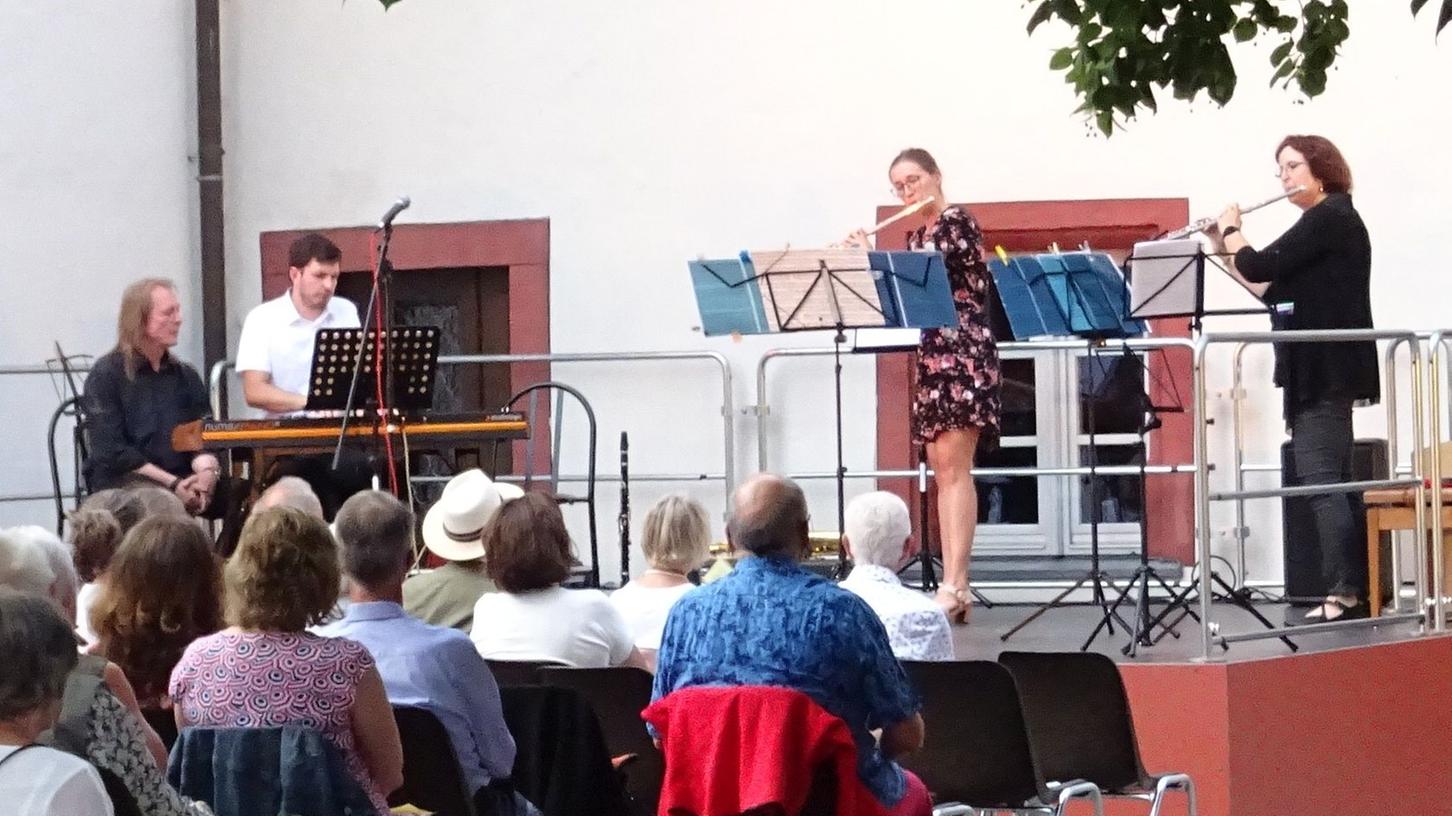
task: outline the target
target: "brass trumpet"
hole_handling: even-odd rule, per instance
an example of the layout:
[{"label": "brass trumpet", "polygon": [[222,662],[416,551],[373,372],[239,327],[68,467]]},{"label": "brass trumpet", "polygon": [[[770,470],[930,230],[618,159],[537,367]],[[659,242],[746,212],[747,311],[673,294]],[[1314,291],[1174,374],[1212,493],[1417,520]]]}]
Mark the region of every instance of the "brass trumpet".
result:
[{"label": "brass trumpet", "polygon": [[[1165,235],[1162,240],[1170,240],[1181,239],[1203,231],[1218,222],[1218,217],[1207,217],[1191,223],[1180,229]],[[1298,186],[1275,196],[1240,209],[1242,213],[1249,213],[1306,190],[1303,186]]]}]

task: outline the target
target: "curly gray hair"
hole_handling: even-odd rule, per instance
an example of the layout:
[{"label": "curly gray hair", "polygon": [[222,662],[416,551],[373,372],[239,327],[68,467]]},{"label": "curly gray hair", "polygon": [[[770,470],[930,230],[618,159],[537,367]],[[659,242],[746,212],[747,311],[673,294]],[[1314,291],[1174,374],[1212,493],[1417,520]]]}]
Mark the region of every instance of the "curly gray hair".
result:
[{"label": "curly gray hair", "polygon": [[53,604],[44,597],[23,594],[7,589],[0,589],[0,653],[6,656],[0,663],[0,721],[14,720],[57,700],[62,696],[68,675],[78,662],[76,641],[70,627]]}]

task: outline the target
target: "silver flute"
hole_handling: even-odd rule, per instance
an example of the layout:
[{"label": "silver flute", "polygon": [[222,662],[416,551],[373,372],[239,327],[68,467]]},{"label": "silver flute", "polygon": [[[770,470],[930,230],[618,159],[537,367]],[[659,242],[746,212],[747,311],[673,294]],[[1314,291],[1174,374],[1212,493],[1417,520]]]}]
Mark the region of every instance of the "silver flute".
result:
[{"label": "silver flute", "polygon": [[[1200,232],[1217,223],[1218,217],[1207,217],[1191,223],[1180,229],[1165,235],[1162,240],[1170,240],[1181,239]],[[1251,205],[1241,208],[1241,214],[1249,213],[1296,194],[1303,192],[1305,188],[1300,185],[1280,194]]]}]

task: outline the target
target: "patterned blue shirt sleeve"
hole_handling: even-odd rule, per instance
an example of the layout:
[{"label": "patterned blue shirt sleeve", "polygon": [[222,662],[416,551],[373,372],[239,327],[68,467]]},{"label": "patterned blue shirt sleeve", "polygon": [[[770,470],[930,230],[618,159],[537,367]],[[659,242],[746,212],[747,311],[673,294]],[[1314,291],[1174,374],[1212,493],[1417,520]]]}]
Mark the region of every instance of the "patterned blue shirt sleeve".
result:
[{"label": "patterned blue shirt sleeve", "polygon": [[897,658],[893,654],[888,636],[882,622],[866,603],[855,595],[843,592],[844,624],[848,623],[859,635],[856,646],[860,664],[863,698],[866,702],[869,716],[867,727],[871,729],[882,728],[907,720],[920,710],[920,701]]}]

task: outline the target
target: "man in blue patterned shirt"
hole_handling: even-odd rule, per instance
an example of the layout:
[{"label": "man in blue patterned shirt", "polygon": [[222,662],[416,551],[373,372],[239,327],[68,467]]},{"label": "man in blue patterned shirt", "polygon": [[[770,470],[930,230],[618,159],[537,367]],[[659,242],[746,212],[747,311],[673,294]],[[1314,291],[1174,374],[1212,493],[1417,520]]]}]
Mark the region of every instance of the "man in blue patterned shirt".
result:
[{"label": "man in blue patterned shirt", "polygon": [[[751,478],[737,489],[726,533],[733,548],[745,555],[727,577],[683,596],[670,611],[660,648],[653,695],[656,700],[678,689],[706,685],[753,685],[789,687],[801,691],[849,726],[858,749],[858,773],[876,798],[895,813],[925,812],[931,807],[921,782],[890,759],[921,747],[924,734],[919,701],[892,652],[883,624],[863,600],[800,566],[809,549],[807,505],[801,489],[789,480],[765,473]],[[870,732],[881,728],[880,745]]]}]

